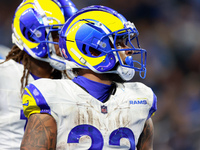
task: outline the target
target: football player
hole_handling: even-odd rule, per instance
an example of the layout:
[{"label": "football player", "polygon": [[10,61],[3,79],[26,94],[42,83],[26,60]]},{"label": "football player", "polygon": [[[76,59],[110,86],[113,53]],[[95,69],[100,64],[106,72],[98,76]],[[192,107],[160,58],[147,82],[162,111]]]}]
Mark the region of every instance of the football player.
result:
[{"label": "football player", "polygon": [[23,92],[23,88],[30,82],[37,79],[42,78],[46,78],[59,79],[65,77],[63,71],[58,71],[65,69],[65,65],[62,60],[64,59],[55,55],[59,52],[58,45],[58,40],[59,36],[58,33],[62,26],[69,17],[77,11],[76,7],[71,1],[59,0],[56,1],[52,0],[24,0],[19,6],[16,10],[13,20],[12,27],[13,32],[12,35],[12,39],[15,45],[13,46],[11,50],[6,57],[6,60],[0,64],[0,134],[0,150],[11,149],[16,150],[20,149],[20,145],[24,132],[26,122],[26,118],[23,113],[23,108],[22,103],[21,96]]},{"label": "football player", "polygon": [[59,45],[62,55],[68,62],[67,67],[72,68],[77,76],[71,80],[59,80],[43,79],[35,81],[26,86],[23,98],[24,113],[29,119],[21,145],[21,149],[53,149],[72,150],[79,149],[104,150],[112,149],[153,150],[153,125],[151,117],[157,108],[157,99],[152,89],[142,83],[129,81],[133,78],[135,71],[139,72],[141,77],[144,78],[146,71],[146,50],[139,47],[138,32],[133,23],[127,21],[121,14],[110,8],[103,6],[91,6],[82,9],[68,19],[61,31],[59,41]]}]

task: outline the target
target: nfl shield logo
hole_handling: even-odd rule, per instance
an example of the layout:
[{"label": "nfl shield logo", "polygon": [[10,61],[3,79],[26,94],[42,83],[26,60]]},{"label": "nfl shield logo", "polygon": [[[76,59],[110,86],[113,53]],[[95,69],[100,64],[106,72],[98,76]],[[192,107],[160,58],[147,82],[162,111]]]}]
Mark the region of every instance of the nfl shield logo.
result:
[{"label": "nfl shield logo", "polygon": [[107,106],[103,105],[101,107],[101,113],[106,114],[107,112]]}]

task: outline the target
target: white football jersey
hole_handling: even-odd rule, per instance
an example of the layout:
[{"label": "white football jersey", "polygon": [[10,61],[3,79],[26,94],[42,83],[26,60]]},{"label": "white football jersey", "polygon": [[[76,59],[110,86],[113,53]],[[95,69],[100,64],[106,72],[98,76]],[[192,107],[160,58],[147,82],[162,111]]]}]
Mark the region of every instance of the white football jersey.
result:
[{"label": "white football jersey", "polygon": [[99,150],[118,149],[135,149],[140,135],[142,131],[146,120],[156,111],[157,100],[152,90],[148,87],[141,83],[133,83],[117,84],[116,92],[111,96],[107,102],[103,103],[93,97],[71,80],[62,80],[41,79],[30,84],[26,87],[23,99],[24,112],[27,117],[34,113],[49,113],[56,120],[57,126],[57,150],[78,150],[95,149]]},{"label": "white football jersey", "polygon": [[[20,81],[23,74],[23,65],[22,65],[18,63],[13,60],[10,60],[2,64],[0,64],[0,150],[6,150],[8,149],[19,150],[20,148],[21,141],[23,137],[25,124],[26,123],[26,119],[23,113],[23,111],[22,100],[20,91],[21,87],[21,81]],[[30,75],[29,80],[29,81],[33,81],[34,80]]]}]

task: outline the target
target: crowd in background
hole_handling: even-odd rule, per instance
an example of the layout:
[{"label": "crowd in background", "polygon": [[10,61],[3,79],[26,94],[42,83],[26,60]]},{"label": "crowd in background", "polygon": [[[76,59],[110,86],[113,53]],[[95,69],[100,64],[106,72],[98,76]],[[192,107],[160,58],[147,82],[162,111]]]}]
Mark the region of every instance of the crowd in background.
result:
[{"label": "crowd in background", "polygon": [[[110,7],[122,14],[129,20],[134,23],[140,34],[139,36],[140,46],[147,50],[147,77],[144,79],[140,79],[137,73],[133,81],[140,81],[151,87],[157,96],[158,100],[158,110],[153,118],[155,131],[154,144],[154,150],[200,150],[200,121],[199,117],[200,113],[200,29],[200,0],[156,0],[152,1],[146,0],[94,0],[72,0],[78,9],[80,9],[89,5],[94,5],[98,4]],[[11,25],[14,12],[21,0],[0,0],[0,44],[9,48],[12,48],[11,33]],[[5,47],[0,49],[0,53],[5,49]]]}]

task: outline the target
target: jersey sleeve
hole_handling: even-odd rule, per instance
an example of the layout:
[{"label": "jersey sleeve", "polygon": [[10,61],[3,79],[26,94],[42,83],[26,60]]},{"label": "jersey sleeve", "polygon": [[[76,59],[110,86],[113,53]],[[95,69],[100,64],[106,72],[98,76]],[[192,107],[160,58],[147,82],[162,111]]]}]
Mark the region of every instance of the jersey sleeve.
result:
[{"label": "jersey sleeve", "polygon": [[26,86],[23,96],[22,100],[23,102],[23,110],[26,117],[29,118],[31,114],[38,113],[46,113],[51,114],[51,112],[50,108],[41,92],[40,91],[34,84],[28,84],[30,85]]},{"label": "jersey sleeve", "polygon": [[135,93],[133,94],[138,95],[141,99],[141,97],[145,99],[145,103],[144,101],[143,103],[148,106],[147,109],[147,120],[152,116],[153,116],[157,109],[157,98],[152,89],[144,84],[140,82],[129,82],[124,84],[127,88],[131,89],[131,92],[129,91],[130,94]]},{"label": "jersey sleeve", "polygon": [[146,119],[148,119],[152,116],[153,116],[157,109],[157,96],[155,95],[153,91],[152,90],[153,96],[152,102],[153,100],[152,105],[149,111],[148,118]]},{"label": "jersey sleeve", "polygon": [[152,116],[153,116],[157,109],[157,97],[151,88],[142,83],[138,83],[138,87],[140,87],[144,96],[146,97],[148,101],[147,102],[149,106],[148,117],[147,115],[147,120]]}]

